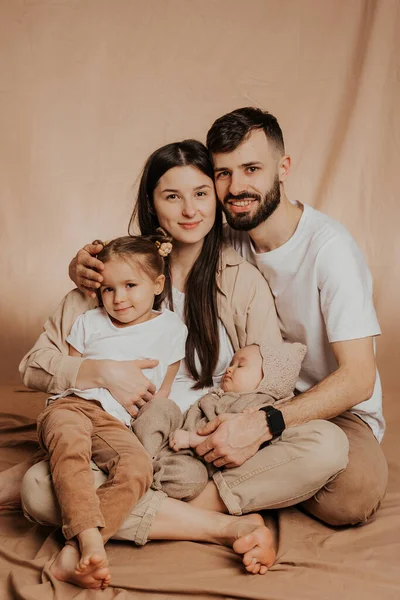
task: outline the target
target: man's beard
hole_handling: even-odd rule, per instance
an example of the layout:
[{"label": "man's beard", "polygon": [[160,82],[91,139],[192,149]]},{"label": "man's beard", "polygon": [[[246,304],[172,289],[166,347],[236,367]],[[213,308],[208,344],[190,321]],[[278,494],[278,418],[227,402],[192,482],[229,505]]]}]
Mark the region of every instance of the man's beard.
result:
[{"label": "man's beard", "polygon": [[[236,230],[247,231],[254,229],[269,218],[280,204],[281,195],[280,190],[280,184],[278,175],[276,175],[271,188],[266,193],[263,200],[260,194],[244,193],[234,196],[228,193],[225,198],[222,206],[228,225]],[[251,214],[246,212],[233,214],[228,209],[227,204],[229,200],[244,200],[250,198],[255,199],[259,203],[255,212]]]}]

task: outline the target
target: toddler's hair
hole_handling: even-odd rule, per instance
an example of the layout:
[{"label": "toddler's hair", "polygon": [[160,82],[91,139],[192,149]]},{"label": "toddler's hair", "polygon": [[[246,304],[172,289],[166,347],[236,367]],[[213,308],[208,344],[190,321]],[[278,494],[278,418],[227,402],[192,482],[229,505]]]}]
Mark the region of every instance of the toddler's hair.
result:
[{"label": "toddler's hair", "polygon": [[[156,234],[145,236],[125,236],[117,238],[106,243],[103,248],[96,257],[104,263],[106,263],[114,257],[118,257],[124,260],[134,260],[140,267],[150,278],[155,279],[164,273],[165,267],[165,262],[168,258],[162,251],[163,247],[171,248],[171,242],[172,238],[162,229],[158,228]],[[164,298],[163,293],[155,298],[154,308],[159,308]],[[102,305],[101,292],[97,290],[98,299],[101,306]]]}]

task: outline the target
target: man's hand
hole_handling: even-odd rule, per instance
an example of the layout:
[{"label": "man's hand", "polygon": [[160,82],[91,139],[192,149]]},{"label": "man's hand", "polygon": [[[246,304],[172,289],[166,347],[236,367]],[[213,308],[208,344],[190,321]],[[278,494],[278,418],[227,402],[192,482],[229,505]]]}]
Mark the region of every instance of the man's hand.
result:
[{"label": "man's hand", "polygon": [[156,389],[154,384],[146,377],[142,374],[142,369],[154,368],[158,364],[158,360],[148,359],[141,359],[132,361],[115,361],[111,360],[97,361],[102,364],[101,372],[102,386],[108,389],[111,394],[128,412],[134,418],[137,414],[139,409],[152,399]]},{"label": "man's hand", "polygon": [[83,247],[72,260],[69,266],[69,276],[76,285],[86,296],[95,298],[96,294],[95,290],[100,287],[100,285],[103,279],[102,275],[95,270],[102,271],[104,268],[104,264],[95,257],[102,250],[103,245],[96,240],[92,244],[88,244]]},{"label": "man's hand", "polygon": [[267,426],[265,413],[258,411],[253,413],[229,414],[222,414],[211,421],[202,429],[198,430],[198,435],[209,435],[208,439],[196,447],[196,453],[204,458],[205,462],[211,462],[217,467],[223,467],[230,468],[239,466],[251,457],[258,451],[260,444],[273,438]]}]

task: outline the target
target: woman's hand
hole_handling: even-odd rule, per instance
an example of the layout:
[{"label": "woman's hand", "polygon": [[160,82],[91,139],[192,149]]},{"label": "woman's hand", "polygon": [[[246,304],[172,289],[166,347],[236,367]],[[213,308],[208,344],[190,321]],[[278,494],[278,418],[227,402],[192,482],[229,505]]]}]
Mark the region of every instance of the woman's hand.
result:
[{"label": "woman's hand", "polygon": [[127,411],[132,417],[136,416],[139,409],[152,399],[156,389],[154,384],[142,373],[142,369],[148,369],[153,368],[158,365],[158,360],[148,359],[143,359],[130,361],[98,360],[90,360],[88,359],[83,361],[78,373],[76,384],[79,389],[87,389],[95,387],[102,387],[108,389],[111,394]]},{"label": "woman's hand", "polygon": [[272,438],[267,425],[265,415],[262,411],[237,414],[220,414],[196,433],[209,436],[204,442],[196,447],[196,453],[204,458],[205,462],[211,462],[218,468],[222,467],[229,468],[240,466],[257,452],[261,443]]},{"label": "woman's hand", "polygon": [[100,287],[103,278],[101,274],[97,272],[104,270],[104,264],[95,257],[102,250],[103,245],[96,240],[92,244],[88,244],[83,247],[72,260],[69,266],[69,276],[71,279],[82,292],[89,297],[95,298],[96,294],[95,290]]},{"label": "woman's hand", "polygon": [[139,409],[152,399],[156,389],[155,385],[146,377],[142,374],[142,369],[154,368],[158,364],[158,360],[148,359],[142,359],[131,361],[105,361],[107,364],[102,376],[107,384],[103,386],[107,388],[111,394],[127,411],[131,416],[135,417]]}]

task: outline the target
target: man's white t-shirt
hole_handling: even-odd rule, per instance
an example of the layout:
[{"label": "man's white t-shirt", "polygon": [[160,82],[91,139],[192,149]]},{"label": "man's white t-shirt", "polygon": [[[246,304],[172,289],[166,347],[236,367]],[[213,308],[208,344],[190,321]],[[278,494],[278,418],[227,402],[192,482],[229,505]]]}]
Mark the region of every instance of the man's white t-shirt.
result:
[{"label": "man's white t-shirt", "polygon": [[[291,342],[298,341],[304,343],[308,349],[296,386],[299,392],[305,392],[338,368],[330,343],[375,336],[381,333],[373,304],[372,291],[372,278],[361,251],[349,233],[341,224],[310,206],[297,203],[303,210],[297,229],[291,238],[279,248],[266,253],[256,254],[248,232],[235,231],[226,226],[226,239],[247,260],[257,266],[269,284],[274,297],[283,338]],[[381,441],[386,426],[382,413],[382,391],[378,371],[373,395],[367,400],[353,407],[352,411],[368,423],[377,439]]]},{"label": "man's white t-shirt", "polygon": [[[88,311],[77,318],[67,339],[68,343],[72,346],[87,359],[108,359],[122,361],[150,358],[159,360],[159,364],[155,368],[142,370],[143,374],[159,389],[165,377],[168,366],[184,358],[187,329],[178,315],[164,308],[155,318],[145,322],[125,327],[116,327],[103,307]],[[96,400],[100,403],[104,410],[129,426],[132,418],[120,403],[104,388],[94,388],[83,390],[72,388],[62,394],[51,397],[48,402],[72,394],[88,400]]]}]

